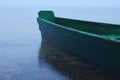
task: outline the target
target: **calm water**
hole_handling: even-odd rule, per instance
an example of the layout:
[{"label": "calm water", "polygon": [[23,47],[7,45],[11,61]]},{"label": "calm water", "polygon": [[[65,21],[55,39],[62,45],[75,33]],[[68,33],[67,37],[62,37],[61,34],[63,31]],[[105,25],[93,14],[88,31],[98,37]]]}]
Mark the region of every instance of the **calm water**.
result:
[{"label": "calm water", "polygon": [[[39,49],[41,45],[41,34],[38,28],[38,25],[36,20],[37,16],[37,12],[43,8],[35,7],[37,8],[29,8],[25,7],[23,8],[0,8],[1,9],[0,12],[0,80],[54,80],[68,80],[68,78],[64,76],[64,75],[53,69],[51,65],[47,63],[46,62],[43,58],[39,58]],[[110,23],[119,24],[120,20],[120,10],[118,9],[100,9],[102,10],[94,9],[86,9],[88,8],[82,9],[72,9],[72,10],[69,8],[48,8],[46,9],[51,9],[55,11],[57,16],[64,17],[72,18],[76,19],[89,20],[93,21],[106,22]]]},{"label": "calm water", "polygon": [[50,65],[45,62],[44,60],[39,58],[39,48],[41,44],[41,34],[39,31],[36,19],[37,15],[37,11],[38,12],[36,8],[2,8],[0,12],[0,19],[1,17],[0,24],[0,80],[66,80],[66,79],[63,75],[52,69]]}]

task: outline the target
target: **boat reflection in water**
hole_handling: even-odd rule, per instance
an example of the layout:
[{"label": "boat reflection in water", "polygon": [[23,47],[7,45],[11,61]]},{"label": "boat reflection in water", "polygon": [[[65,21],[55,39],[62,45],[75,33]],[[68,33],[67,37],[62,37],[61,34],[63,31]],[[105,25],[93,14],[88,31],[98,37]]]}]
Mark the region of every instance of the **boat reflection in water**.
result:
[{"label": "boat reflection in water", "polygon": [[63,74],[69,78],[73,80],[118,80],[120,79],[119,74],[108,71],[101,67],[92,63],[91,63],[88,61],[81,59],[78,60],[77,58],[67,54],[63,52],[56,48],[55,48],[43,41],[42,42],[39,52],[39,56],[40,60],[41,58],[43,59],[51,65],[53,69],[54,69]]}]

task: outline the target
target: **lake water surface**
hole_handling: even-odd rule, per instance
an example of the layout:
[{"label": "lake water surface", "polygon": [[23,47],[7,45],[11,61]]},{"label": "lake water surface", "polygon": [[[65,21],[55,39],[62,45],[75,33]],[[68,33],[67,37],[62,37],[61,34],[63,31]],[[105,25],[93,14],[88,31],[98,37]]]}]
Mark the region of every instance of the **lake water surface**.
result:
[{"label": "lake water surface", "polygon": [[51,8],[31,7],[14,7],[16,8],[11,7],[7,8],[0,8],[1,9],[0,12],[0,80],[68,80],[68,78],[58,71],[52,68],[52,66],[46,62],[43,58],[39,58],[41,43],[41,34],[39,30],[38,25],[36,20],[38,11],[44,9],[49,9],[55,11],[56,16],[71,18],[78,19],[95,21],[109,23],[120,24],[120,9],[110,9],[104,8],[106,9],[101,9],[91,8],[93,9],[85,8]]}]

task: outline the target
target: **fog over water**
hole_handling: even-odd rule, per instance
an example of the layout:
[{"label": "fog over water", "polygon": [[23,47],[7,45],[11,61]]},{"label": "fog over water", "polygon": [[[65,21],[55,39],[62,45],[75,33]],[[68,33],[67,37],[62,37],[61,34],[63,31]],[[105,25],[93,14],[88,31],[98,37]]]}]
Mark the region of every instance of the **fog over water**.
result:
[{"label": "fog over water", "polygon": [[51,67],[51,65],[47,64],[43,59],[39,59],[39,49],[41,45],[41,33],[40,33],[36,19],[38,14],[38,11],[43,10],[52,10],[54,11],[56,16],[61,17],[76,19],[91,21],[94,21],[107,23],[120,24],[120,9],[118,8],[95,8],[71,7],[47,7],[49,8],[43,7],[1,7],[0,10],[0,80],[54,80],[67,80],[67,78],[63,75],[55,70],[54,71]]},{"label": "fog over water", "polygon": [[39,59],[39,49],[41,45],[41,33],[40,33],[36,19],[37,17],[37,12],[38,12],[36,8],[27,8],[24,7],[20,8],[1,8],[0,14],[1,12],[0,19],[1,17],[0,24],[0,80],[54,80],[52,79],[61,80],[66,80],[66,78],[62,75],[53,70],[52,69],[43,59]]}]

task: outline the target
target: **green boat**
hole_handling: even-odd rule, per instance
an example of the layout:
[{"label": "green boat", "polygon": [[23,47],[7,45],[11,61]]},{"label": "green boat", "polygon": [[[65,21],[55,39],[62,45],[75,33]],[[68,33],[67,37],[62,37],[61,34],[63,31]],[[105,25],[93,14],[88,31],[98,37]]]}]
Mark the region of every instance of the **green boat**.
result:
[{"label": "green boat", "polygon": [[53,12],[51,11],[41,11],[38,13],[39,17],[37,19],[38,25],[39,23],[39,28],[42,34],[42,40],[53,46],[70,54],[71,55],[88,60],[92,62],[100,65],[112,70],[119,71],[120,71],[120,25],[114,24],[103,23],[97,22],[86,21],[80,20],[67,19],[65,18],[55,17]]}]

